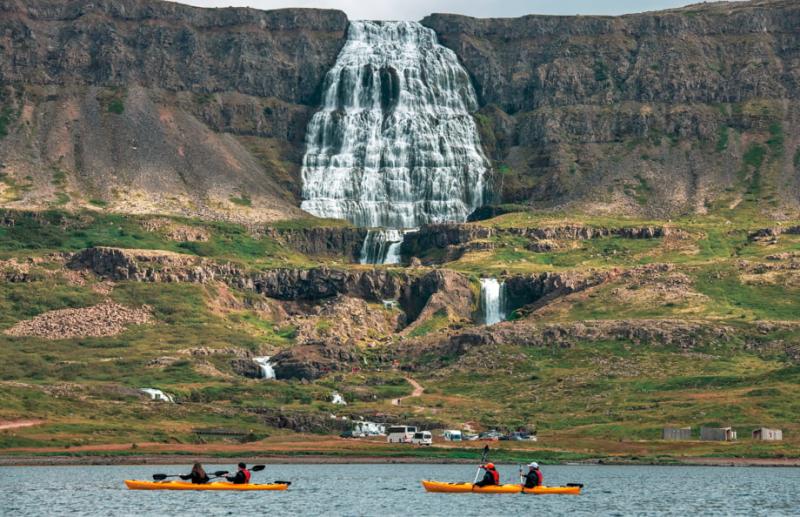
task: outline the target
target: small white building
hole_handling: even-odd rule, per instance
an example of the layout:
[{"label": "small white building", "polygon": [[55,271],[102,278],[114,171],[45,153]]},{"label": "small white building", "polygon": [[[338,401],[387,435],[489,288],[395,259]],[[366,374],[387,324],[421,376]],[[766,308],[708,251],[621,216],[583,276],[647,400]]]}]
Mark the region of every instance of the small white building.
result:
[{"label": "small white building", "polygon": [[148,395],[149,395],[151,400],[155,401],[159,401],[171,403],[175,403],[173,397],[169,395],[158,389],[148,388],[140,388],[139,391]]},{"label": "small white building", "polygon": [[769,441],[782,441],[782,430],[778,429],[765,428],[761,427],[752,431],[752,437],[754,440]]}]

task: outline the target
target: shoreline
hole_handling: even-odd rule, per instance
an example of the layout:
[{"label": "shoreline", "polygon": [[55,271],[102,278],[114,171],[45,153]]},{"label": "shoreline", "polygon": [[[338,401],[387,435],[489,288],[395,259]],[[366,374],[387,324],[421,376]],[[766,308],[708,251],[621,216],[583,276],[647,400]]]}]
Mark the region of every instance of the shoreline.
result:
[{"label": "shoreline", "polygon": [[[254,464],[299,464],[303,465],[332,464],[476,464],[475,460],[459,458],[429,458],[408,456],[388,457],[364,455],[333,456],[327,455],[268,455],[232,456],[169,454],[147,454],[126,456],[104,455],[86,455],[82,456],[62,455],[0,455],[0,467],[81,466],[97,466],[170,465],[191,463],[195,461],[211,464],[244,462]],[[795,468],[800,467],[800,458],[736,458],[714,457],[683,457],[661,461],[603,458],[592,460],[553,462],[546,465],[593,466],[656,466],[660,467],[681,466],[714,467],[776,467]]]}]

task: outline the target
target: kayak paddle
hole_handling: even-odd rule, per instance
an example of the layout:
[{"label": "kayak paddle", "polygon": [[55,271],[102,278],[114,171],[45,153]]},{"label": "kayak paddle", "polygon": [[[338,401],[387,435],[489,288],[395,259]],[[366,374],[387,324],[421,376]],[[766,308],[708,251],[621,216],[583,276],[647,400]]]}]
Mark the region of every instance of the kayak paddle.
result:
[{"label": "kayak paddle", "polygon": [[[159,474],[155,474],[152,476],[154,480],[159,481],[163,480],[167,478],[175,477],[179,477],[182,475],[173,475]],[[220,477],[228,474],[230,472],[226,471],[217,471],[213,473],[215,478],[216,477]]]},{"label": "kayak paddle", "polygon": [[489,450],[489,445],[487,444],[483,450],[482,456],[481,457],[481,461],[476,473],[475,480],[474,478],[473,484],[477,483],[480,473],[481,466],[483,466],[488,456]]},{"label": "kayak paddle", "polygon": [[[154,474],[153,477],[154,480],[159,481],[174,477],[179,477],[182,475],[172,475],[162,474]],[[229,474],[229,471],[213,471],[213,476],[209,476],[209,480],[210,479],[221,477]],[[266,466],[264,465],[256,465],[249,469],[253,472],[258,472],[264,470]]]},{"label": "kayak paddle", "polygon": [[[254,465],[253,467],[249,469],[252,472],[258,472],[263,470],[267,467],[264,465]],[[214,473],[216,475],[209,478],[212,479],[223,476],[229,474],[228,470],[223,472],[225,473],[221,474],[218,472]]]}]

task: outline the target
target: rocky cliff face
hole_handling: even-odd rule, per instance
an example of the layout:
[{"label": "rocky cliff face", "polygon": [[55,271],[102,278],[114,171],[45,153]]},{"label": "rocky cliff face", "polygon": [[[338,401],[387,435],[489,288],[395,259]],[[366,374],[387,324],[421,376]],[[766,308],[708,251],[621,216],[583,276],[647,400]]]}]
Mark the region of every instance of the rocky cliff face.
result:
[{"label": "rocky cliff face", "polygon": [[800,5],[789,0],[698,4],[677,10],[616,17],[582,17],[527,16],[515,19],[476,19],[453,15],[431,15],[422,22],[436,31],[441,42],[455,51],[471,74],[483,106],[477,117],[482,129],[483,144],[498,166],[498,186],[505,201],[532,202],[536,207],[574,203],[597,210],[618,210],[659,215],[759,202],[780,213],[779,207],[798,208],[797,132],[800,73]]},{"label": "rocky cliff face", "polygon": [[[307,121],[318,106],[322,83],[345,40],[347,20],[342,12],[318,10],[201,9],[158,0],[102,0],[98,1],[0,0],[0,205],[25,208],[100,206],[127,212],[157,212],[243,220],[272,220],[299,215],[300,169]],[[658,216],[754,207],[781,218],[800,207],[800,107],[800,5],[790,0],[760,0],[691,6],[682,9],[617,17],[570,17],[530,16],[514,19],[476,19],[453,15],[431,15],[423,21],[456,53],[472,77],[482,107],[475,115],[484,149],[494,163],[494,185],[500,200],[542,207],[575,207],[592,211]]]},{"label": "rocky cliff face", "polygon": [[4,183],[0,198],[5,205],[80,205],[91,201],[129,212],[159,211],[228,218],[237,213],[251,219],[271,220],[297,215],[298,174],[306,122],[317,105],[322,81],[343,43],[348,20],[342,12],[304,9],[261,11],[250,9],[202,9],[154,0],[56,1],[46,0],[24,1],[0,1],[0,149],[3,159]]}]

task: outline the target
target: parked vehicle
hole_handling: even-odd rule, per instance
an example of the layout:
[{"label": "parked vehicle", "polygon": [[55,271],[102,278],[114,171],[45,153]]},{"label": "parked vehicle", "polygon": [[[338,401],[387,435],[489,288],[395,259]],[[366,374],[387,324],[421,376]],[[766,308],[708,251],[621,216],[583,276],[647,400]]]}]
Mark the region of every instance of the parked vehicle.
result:
[{"label": "parked vehicle", "polygon": [[340,436],[342,438],[362,438],[366,436],[364,433],[357,431],[353,430],[349,430],[341,433]]},{"label": "parked vehicle", "polygon": [[414,435],[417,431],[417,426],[391,426],[387,431],[387,439],[388,443],[410,443]]},{"label": "parked vehicle", "polygon": [[484,432],[479,434],[479,440],[488,441],[498,441],[503,435],[495,430],[490,430],[492,431]]},{"label": "parked vehicle", "polygon": [[462,433],[462,440],[465,441],[475,441],[479,439],[479,435],[477,434]]},{"label": "parked vehicle", "polygon": [[462,432],[459,430],[445,430],[442,435],[445,441],[462,441],[463,437],[462,436]]},{"label": "parked vehicle", "polygon": [[433,444],[432,435],[429,431],[423,431],[421,432],[416,432],[413,436],[411,442],[416,445],[429,446]]}]

